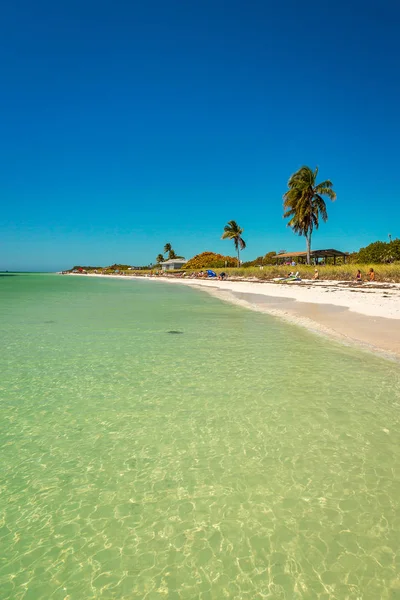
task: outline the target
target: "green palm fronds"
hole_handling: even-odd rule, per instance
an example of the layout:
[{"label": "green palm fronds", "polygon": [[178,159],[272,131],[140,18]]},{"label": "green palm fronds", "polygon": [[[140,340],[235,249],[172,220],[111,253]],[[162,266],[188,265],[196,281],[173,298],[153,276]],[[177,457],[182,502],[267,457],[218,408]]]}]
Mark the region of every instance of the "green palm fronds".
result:
[{"label": "green palm fronds", "polygon": [[322,196],[326,196],[333,201],[336,199],[336,194],[333,189],[333,184],[329,179],[317,185],[316,180],[318,173],[318,167],[314,171],[307,166],[303,166],[295,173],[290,178],[288,184],[288,191],[283,195],[284,203],[284,217],[289,219],[287,225],[292,228],[295,233],[306,237],[307,247],[307,262],[310,263],[311,240],[312,233],[314,229],[318,229],[320,221],[326,222],[328,218],[326,206],[325,202]]},{"label": "green palm fronds", "polygon": [[241,235],[243,233],[243,229],[233,220],[230,220],[224,228],[224,232],[221,239],[230,239],[234,241],[235,248],[237,252],[238,260],[238,267],[240,267],[240,251],[246,248],[246,244]]}]

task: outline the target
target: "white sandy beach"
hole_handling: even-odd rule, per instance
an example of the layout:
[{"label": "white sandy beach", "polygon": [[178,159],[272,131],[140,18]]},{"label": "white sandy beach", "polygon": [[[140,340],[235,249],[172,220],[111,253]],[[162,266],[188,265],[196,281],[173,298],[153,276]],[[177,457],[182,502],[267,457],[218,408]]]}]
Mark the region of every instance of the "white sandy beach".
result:
[{"label": "white sandy beach", "polygon": [[[149,281],[197,287],[223,300],[254,310],[267,313],[305,327],[318,333],[326,334],[348,343],[356,343],[369,349],[378,350],[394,357],[400,357],[400,284],[367,283],[360,285],[348,282],[325,281],[293,283],[289,284],[257,281],[221,281],[214,279],[189,279],[170,277],[147,277]],[[128,280],[139,278],[134,276],[92,275],[93,276],[119,278]]]}]

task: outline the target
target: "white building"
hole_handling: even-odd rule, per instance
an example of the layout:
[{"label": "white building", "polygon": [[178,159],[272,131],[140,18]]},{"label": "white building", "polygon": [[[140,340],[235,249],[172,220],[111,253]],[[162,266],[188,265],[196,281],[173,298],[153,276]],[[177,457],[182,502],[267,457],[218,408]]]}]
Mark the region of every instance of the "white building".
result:
[{"label": "white building", "polygon": [[187,262],[185,258],[177,258],[173,259],[170,259],[161,263],[160,262],[163,271],[174,270],[180,270],[186,263]]}]

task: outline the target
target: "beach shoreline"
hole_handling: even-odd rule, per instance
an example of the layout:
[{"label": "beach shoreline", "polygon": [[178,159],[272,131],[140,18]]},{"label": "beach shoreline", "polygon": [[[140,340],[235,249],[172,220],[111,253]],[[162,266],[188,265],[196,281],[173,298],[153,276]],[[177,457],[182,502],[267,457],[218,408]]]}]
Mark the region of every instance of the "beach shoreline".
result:
[{"label": "beach shoreline", "polygon": [[396,360],[400,360],[400,285],[393,284],[361,285],[345,285],[341,282],[335,281],[302,282],[302,285],[255,281],[240,281],[209,279],[190,279],[170,277],[152,277],[105,275],[96,274],[86,276],[116,278],[126,280],[142,280],[190,286],[208,293],[221,300],[252,310],[268,314],[290,323],[304,327],[317,334],[328,336],[348,345],[356,345],[370,351],[379,353]]}]

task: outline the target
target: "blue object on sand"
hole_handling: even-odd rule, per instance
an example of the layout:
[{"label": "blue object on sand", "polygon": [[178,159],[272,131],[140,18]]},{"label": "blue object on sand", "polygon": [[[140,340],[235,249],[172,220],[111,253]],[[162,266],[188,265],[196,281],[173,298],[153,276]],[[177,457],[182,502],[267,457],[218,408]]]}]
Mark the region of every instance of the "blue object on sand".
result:
[{"label": "blue object on sand", "polygon": [[216,273],[215,272],[211,270],[207,270],[207,273],[208,277],[212,278],[217,277]]}]

